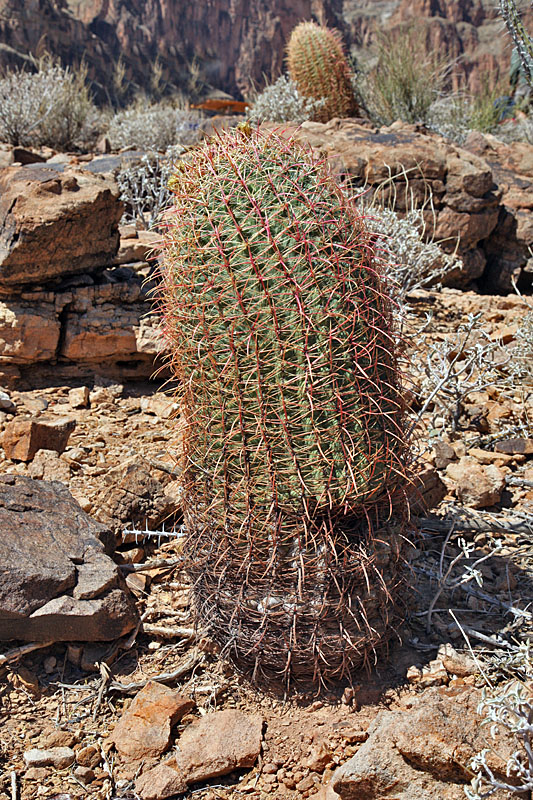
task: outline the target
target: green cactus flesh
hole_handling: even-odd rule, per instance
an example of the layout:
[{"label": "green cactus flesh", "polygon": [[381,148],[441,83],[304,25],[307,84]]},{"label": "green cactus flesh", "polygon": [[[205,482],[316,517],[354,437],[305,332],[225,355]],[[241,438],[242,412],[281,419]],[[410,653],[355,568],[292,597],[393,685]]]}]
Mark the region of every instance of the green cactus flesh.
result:
[{"label": "green cactus flesh", "polygon": [[312,22],[302,22],[293,30],[287,48],[287,63],[289,75],[303,96],[317,100],[324,99],[324,104],[318,108],[313,117],[317,121],[326,122],[334,117],[348,117],[357,115],[358,107],[351,81],[351,71],[344,52],[340,35],[336,30],[320,26]]},{"label": "green cactus flesh", "polygon": [[[239,605],[220,592],[221,575],[239,585],[241,608],[251,608],[250,591],[260,597],[279,593],[278,576],[294,572],[295,559],[312,559],[306,578],[315,593],[325,567],[316,568],[317,560],[345,563],[350,557],[350,526],[367,531],[355,544],[369,553],[370,518],[386,517],[405,484],[404,447],[402,435],[403,407],[399,390],[389,305],[372,262],[372,250],[362,217],[320,162],[293,141],[243,131],[222,134],[191,154],[174,176],[175,206],[168,212],[161,303],[174,370],[179,379],[184,429],[183,485],[186,523],[190,532],[191,571],[211,617],[224,605]],[[300,578],[284,593],[294,599],[303,588]]]}]

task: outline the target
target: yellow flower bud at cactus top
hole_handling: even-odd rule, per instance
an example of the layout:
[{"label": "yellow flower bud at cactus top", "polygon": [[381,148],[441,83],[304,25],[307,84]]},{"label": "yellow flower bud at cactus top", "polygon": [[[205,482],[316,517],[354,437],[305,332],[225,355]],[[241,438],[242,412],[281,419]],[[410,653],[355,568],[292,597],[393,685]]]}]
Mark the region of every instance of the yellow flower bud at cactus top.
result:
[{"label": "yellow flower bud at cactus top", "polygon": [[324,99],[324,103],[316,112],[314,116],[315,121],[326,122],[335,117],[344,118],[358,115],[358,107],[352,84],[352,73],[344,51],[340,33],[335,30],[320,26],[312,22],[302,22],[293,30],[287,48],[287,63],[289,75],[302,96],[317,100]]}]

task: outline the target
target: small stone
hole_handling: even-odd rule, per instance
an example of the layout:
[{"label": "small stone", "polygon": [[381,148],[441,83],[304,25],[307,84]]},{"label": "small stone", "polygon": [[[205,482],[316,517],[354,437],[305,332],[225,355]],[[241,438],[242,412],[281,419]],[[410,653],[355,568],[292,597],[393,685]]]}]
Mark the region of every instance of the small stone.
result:
[{"label": "small stone", "polygon": [[53,673],[56,667],[57,663],[57,659],[53,656],[48,656],[50,657],[45,658],[43,666],[44,666],[44,671],[49,675]]},{"label": "small stone", "polygon": [[276,774],[278,770],[277,765],[271,762],[268,762],[263,765],[262,770],[263,774]]},{"label": "small stone", "polygon": [[492,464],[488,465],[481,465],[472,457],[464,456],[456,463],[449,464],[446,470],[446,474],[455,484],[455,489],[458,499],[467,506],[474,508],[486,508],[499,502],[505,486],[505,475],[499,468]]},{"label": "small stone", "polygon": [[67,648],[67,660],[75,666],[80,666],[83,650],[83,646],[77,645],[69,644]]},{"label": "small stone", "polygon": [[89,404],[89,396],[90,392],[89,387],[83,386],[71,389],[68,394],[69,403],[71,407],[75,409],[80,408],[86,408]]},{"label": "small stone", "polygon": [[101,754],[99,748],[94,745],[87,745],[76,752],[76,761],[81,766],[93,769],[98,766],[101,760]]},{"label": "small stone", "polygon": [[92,782],[95,778],[95,774],[93,770],[87,767],[83,766],[77,766],[73,772],[74,776],[83,784],[88,784]]},{"label": "small stone", "polygon": [[26,780],[41,781],[45,780],[49,775],[49,770],[45,768],[41,767],[30,767],[24,772],[24,777]]},{"label": "small stone", "polygon": [[509,439],[495,443],[495,452],[513,455],[533,455],[533,439],[529,438],[517,438],[513,439]]},{"label": "small stone", "polygon": [[296,785],[297,790],[301,792],[307,791],[312,788],[315,784],[315,780],[313,776],[309,775],[300,781]]},{"label": "small stone", "polygon": [[406,675],[407,681],[411,683],[415,684],[420,682],[422,676],[422,672],[420,668],[414,665],[413,665],[408,668]]},{"label": "small stone", "polygon": [[332,762],[333,758],[332,750],[329,744],[326,741],[322,741],[313,747],[309,756],[304,762],[304,766],[313,771],[313,772],[322,773],[327,766]]},{"label": "small stone", "polygon": [[70,731],[52,728],[45,732],[41,738],[40,743],[42,749],[48,749],[60,747],[64,747],[71,748],[76,742],[76,735]]},{"label": "small stone", "polygon": [[172,397],[159,393],[154,394],[154,395],[142,397],[140,402],[141,410],[148,414],[152,414],[162,419],[169,419],[176,412],[176,404]]},{"label": "small stone", "polygon": [[474,674],[478,672],[478,668],[473,658],[463,653],[459,653],[451,644],[446,643],[439,646],[438,657],[448,672],[462,678]]},{"label": "small stone", "polygon": [[150,577],[145,573],[138,573],[132,572],[126,576],[125,581],[129,589],[136,595],[141,595],[145,593],[149,587],[150,583]]},{"label": "small stone", "polygon": [[0,390],[0,410],[12,414],[16,413],[16,405],[11,399],[7,392]]},{"label": "small stone", "polygon": [[455,451],[449,444],[441,440],[437,440],[434,445],[434,464],[437,469],[444,469],[453,461],[457,458]]},{"label": "small stone", "polygon": [[29,767],[41,767],[52,766],[57,769],[63,769],[70,766],[75,761],[75,753],[70,747],[54,747],[46,750],[43,750],[35,748],[25,752],[23,756],[25,764]]},{"label": "small stone", "polygon": [[440,659],[436,659],[428,663],[428,666],[423,667],[421,677],[419,683],[424,686],[433,686],[445,684],[448,680],[448,673],[443,663]]},{"label": "small stone", "polygon": [[38,450],[42,449],[51,450],[61,453],[65,450],[70,435],[76,426],[75,420],[67,417],[45,419],[41,417],[37,419],[17,419],[7,423],[4,430],[3,443],[5,453],[8,459],[28,462],[33,459]]}]

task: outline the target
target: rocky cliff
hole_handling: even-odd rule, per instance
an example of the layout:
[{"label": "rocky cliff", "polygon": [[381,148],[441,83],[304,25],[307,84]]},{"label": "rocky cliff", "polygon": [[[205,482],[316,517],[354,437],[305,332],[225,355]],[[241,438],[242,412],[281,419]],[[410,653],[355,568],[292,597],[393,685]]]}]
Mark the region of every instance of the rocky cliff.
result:
[{"label": "rocky cliff", "polygon": [[[151,90],[155,82],[160,90],[177,88],[200,93],[209,85],[238,97],[282,71],[285,43],[292,28],[301,20],[313,19],[341,28],[355,53],[360,54],[374,40],[376,29],[394,27],[414,19],[425,28],[428,43],[457,62],[456,83],[465,78],[473,89],[480,85],[483,76],[500,68],[507,69],[511,46],[493,0],[199,0],[195,3],[185,3],[178,0],[24,0],[0,0],[0,66],[22,64],[30,54],[37,55],[47,51],[59,56],[66,65],[86,62],[95,93],[102,102],[131,96],[139,89]],[[533,26],[533,10],[527,0],[519,0],[526,24]]]},{"label": "rocky cliff", "polygon": [[254,83],[262,84],[264,75],[278,75],[282,69],[285,42],[292,28],[301,20],[313,19],[342,28],[342,0],[213,0],[187,4],[176,0],[27,0],[0,0],[0,65],[23,63],[29,53],[38,54],[48,51],[58,55],[67,65],[85,60],[96,93],[103,101],[115,92],[149,87],[154,78],[161,88],[167,85],[190,89],[191,83],[208,84],[236,95],[249,90]]}]

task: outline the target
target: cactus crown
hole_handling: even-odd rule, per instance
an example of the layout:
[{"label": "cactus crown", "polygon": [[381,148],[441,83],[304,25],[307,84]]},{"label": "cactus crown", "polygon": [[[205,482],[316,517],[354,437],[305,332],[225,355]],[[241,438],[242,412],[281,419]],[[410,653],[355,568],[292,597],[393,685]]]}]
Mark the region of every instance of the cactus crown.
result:
[{"label": "cactus crown", "polygon": [[[340,609],[355,590],[362,597],[368,589],[356,582],[371,572],[373,534],[404,487],[403,406],[399,389],[389,305],[371,258],[372,253],[363,218],[329,173],[325,165],[293,141],[246,130],[223,133],[197,149],[174,175],[175,206],[169,211],[161,301],[173,366],[181,384],[181,408],[185,420],[183,482],[186,523],[191,533],[188,550],[199,614],[239,661],[268,672],[285,659],[290,676],[307,660],[315,664],[322,647],[329,657],[318,672],[339,675],[375,645],[374,624],[365,626],[350,607],[338,612],[339,637],[320,639],[320,618],[330,601]],[[295,607],[313,619],[304,648],[296,640],[300,626],[294,623]],[[289,610],[270,618],[269,603],[282,596]],[[312,610],[304,611],[306,591],[313,594]]]},{"label": "cactus crown", "polygon": [[316,110],[314,117],[315,121],[326,122],[334,117],[346,117],[358,115],[358,107],[351,80],[351,70],[344,52],[340,33],[336,30],[320,26],[312,22],[301,22],[292,32],[287,48],[287,63],[289,75],[302,95],[317,100],[324,98],[325,104]]}]

